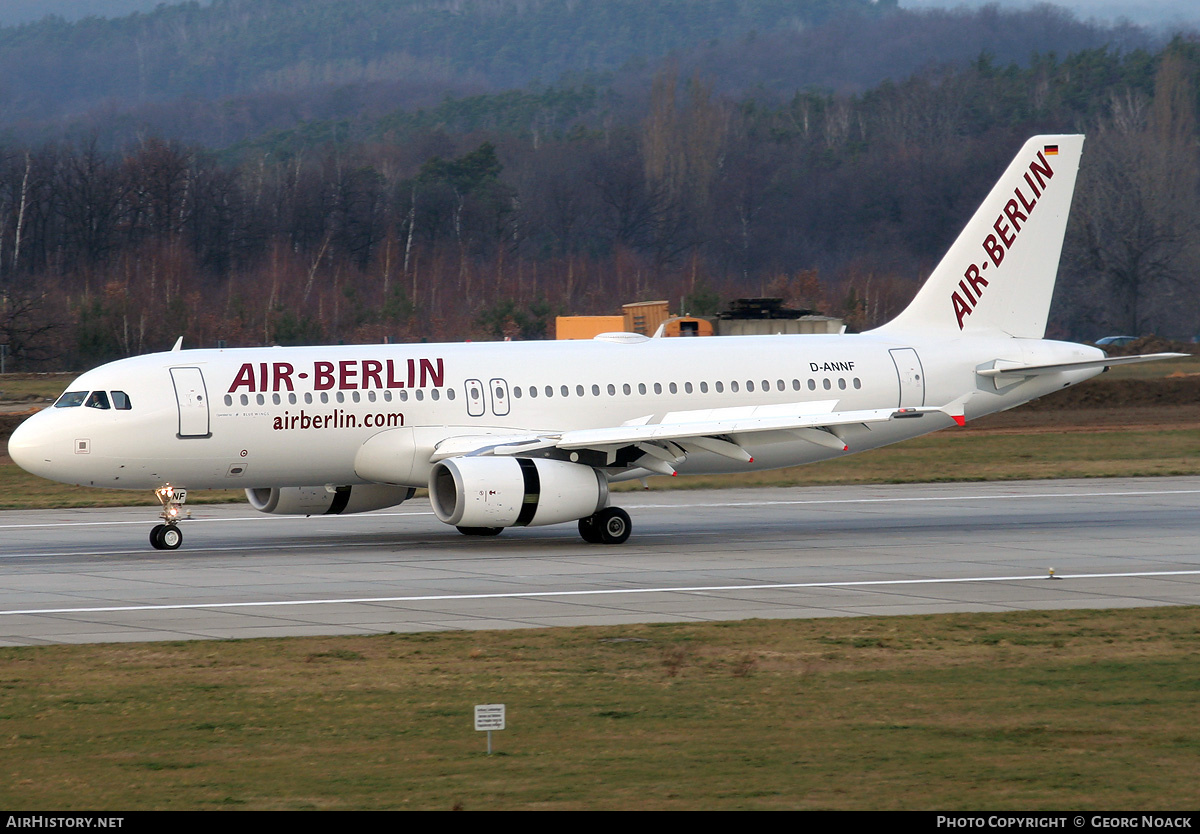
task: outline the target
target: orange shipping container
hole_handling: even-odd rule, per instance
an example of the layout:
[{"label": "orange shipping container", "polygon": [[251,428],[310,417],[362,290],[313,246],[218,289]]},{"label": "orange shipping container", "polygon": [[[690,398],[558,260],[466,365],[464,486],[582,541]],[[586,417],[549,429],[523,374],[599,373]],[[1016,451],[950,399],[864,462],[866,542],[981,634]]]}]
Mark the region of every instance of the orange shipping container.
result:
[{"label": "orange shipping container", "polygon": [[622,332],[625,328],[625,316],[558,316],[556,320],[556,339],[590,339],[602,333],[609,332]]}]

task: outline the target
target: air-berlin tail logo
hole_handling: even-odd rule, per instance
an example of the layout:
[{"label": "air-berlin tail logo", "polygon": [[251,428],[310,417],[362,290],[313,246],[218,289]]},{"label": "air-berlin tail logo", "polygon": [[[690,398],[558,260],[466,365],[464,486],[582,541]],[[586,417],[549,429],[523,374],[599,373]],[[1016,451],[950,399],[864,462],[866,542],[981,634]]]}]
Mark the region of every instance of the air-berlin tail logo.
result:
[{"label": "air-berlin tail logo", "polygon": [[992,225],[995,234],[988,234],[981,243],[985,257],[967,267],[962,280],[958,281],[958,289],[951,293],[951,301],[960,331],[964,326],[964,320],[976,309],[989,283],[982,274],[989,266],[999,267],[1031,215],[1054,172],[1046,157],[1058,155],[1058,145],[1045,145],[1023,175],[1026,191],[1019,185],[1013,190],[1013,197],[1006,202],[1002,213],[998,215]]}]

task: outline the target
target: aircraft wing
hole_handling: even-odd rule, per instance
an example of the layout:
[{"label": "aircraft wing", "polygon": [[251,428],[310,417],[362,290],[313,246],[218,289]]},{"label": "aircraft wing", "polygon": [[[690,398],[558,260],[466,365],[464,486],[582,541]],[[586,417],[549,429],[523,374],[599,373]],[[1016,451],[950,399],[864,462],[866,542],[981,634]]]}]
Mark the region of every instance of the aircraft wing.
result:
[{"label": "aircraft wing", "polygon": [[875,424],[898,419],[921,418],[928,414],[942,413],[962,425],[962,403],[942,407],[898,408],[834,411],[837,400],[826,401],[672,412],[660,416],[648,415],[618,426],[572,430],[559,433],[515,434],[511,436],[455,437],[439,443],[430,461],[465,455],[515,456],[541,454],[554,450],[603,453],[607,465],[614,465],[621,450],[630,450],[624,457],[633,465],[665,474],[674,474],[673,466],[690,451],[702,450],[745,462],[754,460],[739,441],[747,436],[767,432],[789,432],[793,437],[841,451],[849,448],[837,432],[840,427]]}]

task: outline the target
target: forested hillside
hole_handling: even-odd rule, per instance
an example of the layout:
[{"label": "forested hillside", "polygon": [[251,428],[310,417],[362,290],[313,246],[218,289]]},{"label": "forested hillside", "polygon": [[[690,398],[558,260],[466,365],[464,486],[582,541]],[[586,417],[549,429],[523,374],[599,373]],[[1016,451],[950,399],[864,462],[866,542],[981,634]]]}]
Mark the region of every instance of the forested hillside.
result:
[{"label": "forested hillside", "polygon": [[[545,338],[554,313],[609,313],[624,301],[664,297],[693,313],[711,313],[733,296],[772,294],[870,326],[893,316],[913,293],[1025,137],[1041,130],[1088,133],[1052,325],[1053,335],[1087,339],[1118,332],[1193,337],[1200,312],[1200,148],[1196,124],[1200,43],[1186,37],[1155,47],[1132,30],[1101,32],[1048,7],[1012,16],[989,10],[915,16],[878,5],[860,10],[854,27],[838,16],[855,2],[638,3],[656,15],[686,7],[775,17],[752,35],[706,41],[703,20],[688,21],[675,35],[629,31],[627,46],[584,49],[584,64],[626,63],[609,73],[557,74],[537,84],[433,96],[422,106],[389,106],[390,93],[362,106],[363,83],[326,85],[330,108],[297,109],[284,93],[268,118],[250,98],[220,98],[218,81],[197,77],[186,83],[218,85],[156,106],[179,116],[172,129],[155,130],[115,103],[78,121],[43,114],[40,139],[15,127],[0,147],[0,339],[21,368],[89,365],[109,358],[168,347],[180,333],[190,345],[482,338]],[[974,49],[970,60],[939,59],[891,78],[815,86],[785,80],[787,67],[866,65],[890,53],[879,37],[906,27],[919,45],[939,32],[957,48],[982,31],[1013,42],[1088,34],[1103,45],[1024,54],[1012,60]],[[408,13],[432,10],[465,18],[487,11],[618,13],[633,3],[466,1],[379,4]],[[260,10],[286,6],[328,15],[338,8],[349,22],[374,3],[216,1],[214,9],[243,15],[221,35],[234,41]],[[258,65],[222,68],[231,89],[253,86],[283,65],[268,45],[289,43],[280,31],[264,42]],[[185,21],[190,39],[217,27],[205,8],[167,8],[111,23],[118,33],[144,19]],[[182,129],[218,111],[245,116],[233,145]],[[822,63],[810,38],[840,26],[863,60],[842,48]],[[470,61],[497,68],[501,51],[465,48],[439,56],[457,74]],[[332,29],[327,44],[305,58],[328,68],[346,41]],[[40,24],[0,34],[45,37],[63,24]],[[785,26],[785,8],[810,14],[814,24]],[[550,67],[552,48],[567,52],[548,34],[536,57]],[[630,57],[653,40],[660,59]]]},{"label": "forested hillside", "polygon": [[[77,115],[103,101],[106,108],[138,107],[168,131],[175,106],[161,114],[155,106],[185,97],[194,101],[242,100],[267,109],[299,105],[312,94],[328,96],[328,89],[354,87],[361,98],[354,107],[388,104],[393,107],[454,90],[501,90],[535,81],[556,82],[563,74],[613,71],[630,61],[656,61],[674,50],[690,51],[703,44],[715,49],[754,33],[796,34],[833,18],[876,19],[895,7],[895,0],[875,4],[869,0],[528,0],[217,0],[206,7],[193,2],[159,7],[155,11],[114,19],[93,18],[70,24],[57,18],[0,30],[0,103],[6,124],[42,124],[48,119]],[[309,113],[336,106],[327,100]]]},{"label": "forested hillside", "polygon": [[1126,50],[1153,47],[1149,35],[1133,26],[1109,28],[1079,21],[1060,9],[905,12],[894,0],[380,0],[217,0],[208,6],[187,2],[117,19],[57,20],[0,28],[0,128],[25,142],[87,132],[112,149],[144,133],[217,147],[313,119],[351,119],[435,105],[449,94],[458,97],[537,85],[591,84],[643,96],[663,59],[673,61],[685,77],[696,71],[712,81],[718,94],[739,96],[750,90],[785,98],[802,89],[853,93],[933,66],[970,61],[986,51],[997,63],[1027,62],[1032,54],[1063,54],[1100,47]]}]

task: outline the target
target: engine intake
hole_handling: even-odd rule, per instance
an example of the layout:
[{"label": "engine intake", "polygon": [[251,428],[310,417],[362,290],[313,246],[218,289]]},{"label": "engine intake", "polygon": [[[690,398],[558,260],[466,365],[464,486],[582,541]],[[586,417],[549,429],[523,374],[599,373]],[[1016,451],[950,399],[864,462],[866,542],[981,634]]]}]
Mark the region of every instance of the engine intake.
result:
[{"label": "engine intake", "polygon": [[263,513],[291,515],[344,514],[358,513],[395,506],[412,497],[415,492],[415,488],[373,484],[365,485],[339,486],[331,490],[324,486],[310,487],[262,488],[249,489],[245,491],[250,504],[255,509]]},{"label": "engine intake", "polygon": [[451,458],[435,464],[430,475],[429,489],[432,507],[439,521],[456,526],[482,528],[549,525],[588,517],[608,504],[608,485],[603,475],[589,466],[554,460],[488,456]]}]

